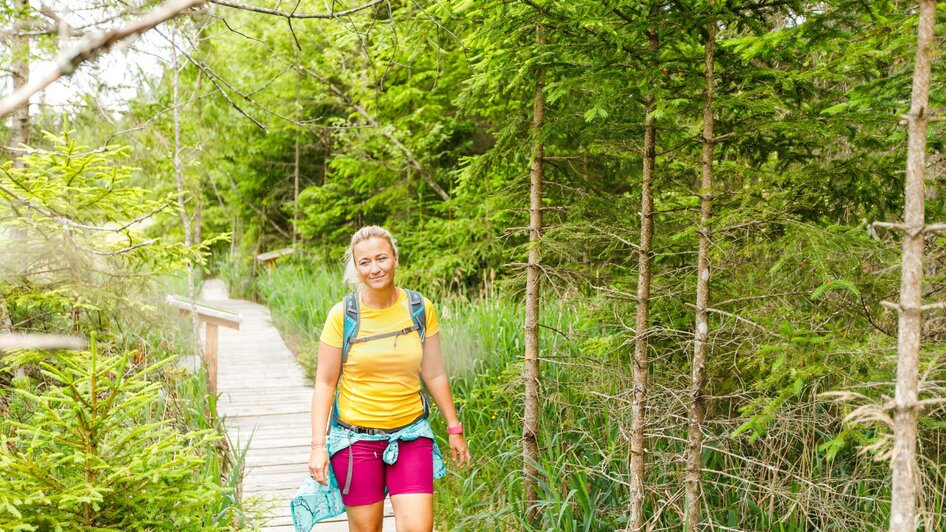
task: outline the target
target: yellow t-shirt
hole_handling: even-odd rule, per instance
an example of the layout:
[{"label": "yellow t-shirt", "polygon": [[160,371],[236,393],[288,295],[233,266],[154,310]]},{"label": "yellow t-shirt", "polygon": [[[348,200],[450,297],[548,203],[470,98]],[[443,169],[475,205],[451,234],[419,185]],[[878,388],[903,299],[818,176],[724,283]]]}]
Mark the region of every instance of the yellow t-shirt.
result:
[{"label": "yellow t-shirt", "polygon": [[[352,344],[339,382],[338,407],[340,420],[352,425],[384,429],[400,427],[410,423],[423,413],[423,404],[420,395],[420,374],[423,350],[418,331],[407,334],[377,339]],[[360,322],[357,339],[396,331],[412,326],[408,298],[404,290],[400,289],[397,301],[392,307],[384,309],[367,308],[360,300]],[[340,302],[333,307],[327,317],[320,340],[330,346],[341,348],[343,343],[344,317],[344,303]],[[424,298],[426,313],[426,336],[431,337],[439,333],[439,324],[435,309],[429,300]]]}]

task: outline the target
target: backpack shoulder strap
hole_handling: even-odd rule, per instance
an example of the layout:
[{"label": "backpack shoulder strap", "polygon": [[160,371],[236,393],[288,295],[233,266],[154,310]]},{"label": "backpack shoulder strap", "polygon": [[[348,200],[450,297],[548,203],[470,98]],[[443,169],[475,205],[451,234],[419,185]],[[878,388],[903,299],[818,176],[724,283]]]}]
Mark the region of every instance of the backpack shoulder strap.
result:
[{"label": "backpack shoulder strap", "polygon": [[[417,329],[422,344],[423,346],[426,336],[426,309],[423,296],[419,292],[409,289],[405,289],[408,296],[408,303],[409,311],[412,320]],[[422,388],[419,392],[423,406],[423,413],[420,418],[428,419],[430,411],[429,402]]]},{"label": "backpack shoulder strap", "polygon": [[354,292],[345,296],[343,301],[344,311],[343,341],[342,352],[342,366],[346,362],[348,354],[351,348],[352,341],[357,337],[360,320],[360,310],[358,293]]},{"label": "backpack shoulder strap", "polygon": [[413,323],[417,326],[419,335],[422,343],[424,342],[426,329],[426,310],[423,296],[419,292],[409,289],[405,289],[408,296],[408,302],[409,310]]}]

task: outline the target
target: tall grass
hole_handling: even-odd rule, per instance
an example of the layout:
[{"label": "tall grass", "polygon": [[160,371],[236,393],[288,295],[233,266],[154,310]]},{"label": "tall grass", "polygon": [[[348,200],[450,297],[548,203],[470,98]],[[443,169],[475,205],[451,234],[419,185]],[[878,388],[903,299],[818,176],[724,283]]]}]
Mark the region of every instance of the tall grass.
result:
[{"label": "tall grass", "polygon": [[[228,438],[225,421],[216,415],[217,397],[209,394],[207,373],[203,367],[193,372],[177,363],[166,366],[159,376],[163,392],[158,403],[152,406],[154,417],[167,417],[180,430],[211,430],[220,437],[202,451],[203,462],[200,471],[195,472],[207,483],[216,487],[217,497],[206,506],[205,526],[241,530],[251,527],[258,509],[244,503],[240,497],[239,488],[242,481],[244,460],[248,446],[238,447]],[[153,317],[150,322],[136,322],[137,327],[115,335],[129,348],[137,349],[143,363],[169,353],[176,354],[178,362],[193,344],[191,327],[178,327],[179,321],[172,318],[174,311]],[[181,279],[171,279],[169,287],[182,285]]]},{"label": "tall grass", "polygon": [[340,268],[325,270],[314,270],[298,262],[287,262],[271,271],[263,271],[257,279],[257,289],[260,296],[270,307],[275,325],[279,328],[307,375],[314,378],[318,342],[325,319],[334,304],[338,303],[348,291],[341,281],[342,276]]},{"label": "tall grass", "polygon": [[[521,478],[523,312],[519,301],[493,295],[471,301],[458,295],[435,301],[442,323],[443,351],[456,401],[474,459],[470,470],[451,469],[449,476],[438,484],[435,497],[438,528],[453,530],[616,530],[626,527],[630,380],[625,333],[601,325],[594,315],[593,302],[550,299],[543,302],[541,348],[543,368],[539,470],[539,522],[524,523],[525,507]],[[763,437],[731,436],[745,420],[738,407],[751,398],[751,392],[717,399],[705,428],[704,469],[705,522],[712,529],[799,531],[804,530],[866,530],[886,527],[888,498],[885,466],[855,452],[852,447],[830,455],[821,446],[841,429],[839,412],[816,399],[816,391],[805,389],[786,403]],[[654,530],[678,530],[683,524],[683,461],[686,437],[686,368],[664,367],[656,360],[648,412],[648,493],[646,511]],[[300,362],[313,374],[315,346],[327,312],[346,292],[340,281],[340,271],[295,264],[282,266],[258,279],[260,291],[283,330],[301,346]],[[931,527],[944,527],[942,489],[930,489],[926,503]],[[441,416],[430,417],[436,434],[446,434]],[[447,441],[440,439],[441,448],[448,452]]]}]

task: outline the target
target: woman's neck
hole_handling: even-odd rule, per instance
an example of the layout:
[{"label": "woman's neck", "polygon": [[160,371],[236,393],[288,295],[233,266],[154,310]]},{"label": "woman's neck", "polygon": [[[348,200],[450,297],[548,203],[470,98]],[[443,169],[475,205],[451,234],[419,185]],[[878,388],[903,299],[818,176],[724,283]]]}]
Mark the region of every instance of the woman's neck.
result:
[{"label": "woman's neck", "polygon": [[379,290],[366,287],[362,290],[361,295],[362,303],[369,308],[376,309],[385,309],[394,306],[397,302],[399,295],[399,291],[392,283],[389,287]]}]

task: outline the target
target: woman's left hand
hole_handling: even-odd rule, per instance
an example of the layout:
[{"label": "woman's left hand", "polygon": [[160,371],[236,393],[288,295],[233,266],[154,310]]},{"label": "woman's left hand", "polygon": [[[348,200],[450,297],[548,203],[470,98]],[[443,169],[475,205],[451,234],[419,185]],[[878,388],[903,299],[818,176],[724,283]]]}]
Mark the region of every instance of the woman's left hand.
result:
[{"label": "woman's left hand", "polygon": [[456,462],[458,466],[468,467],[470,463],[471,459],[470,453],[468,447],[462,434],[452,434],[448,435],[453,461]]}]

